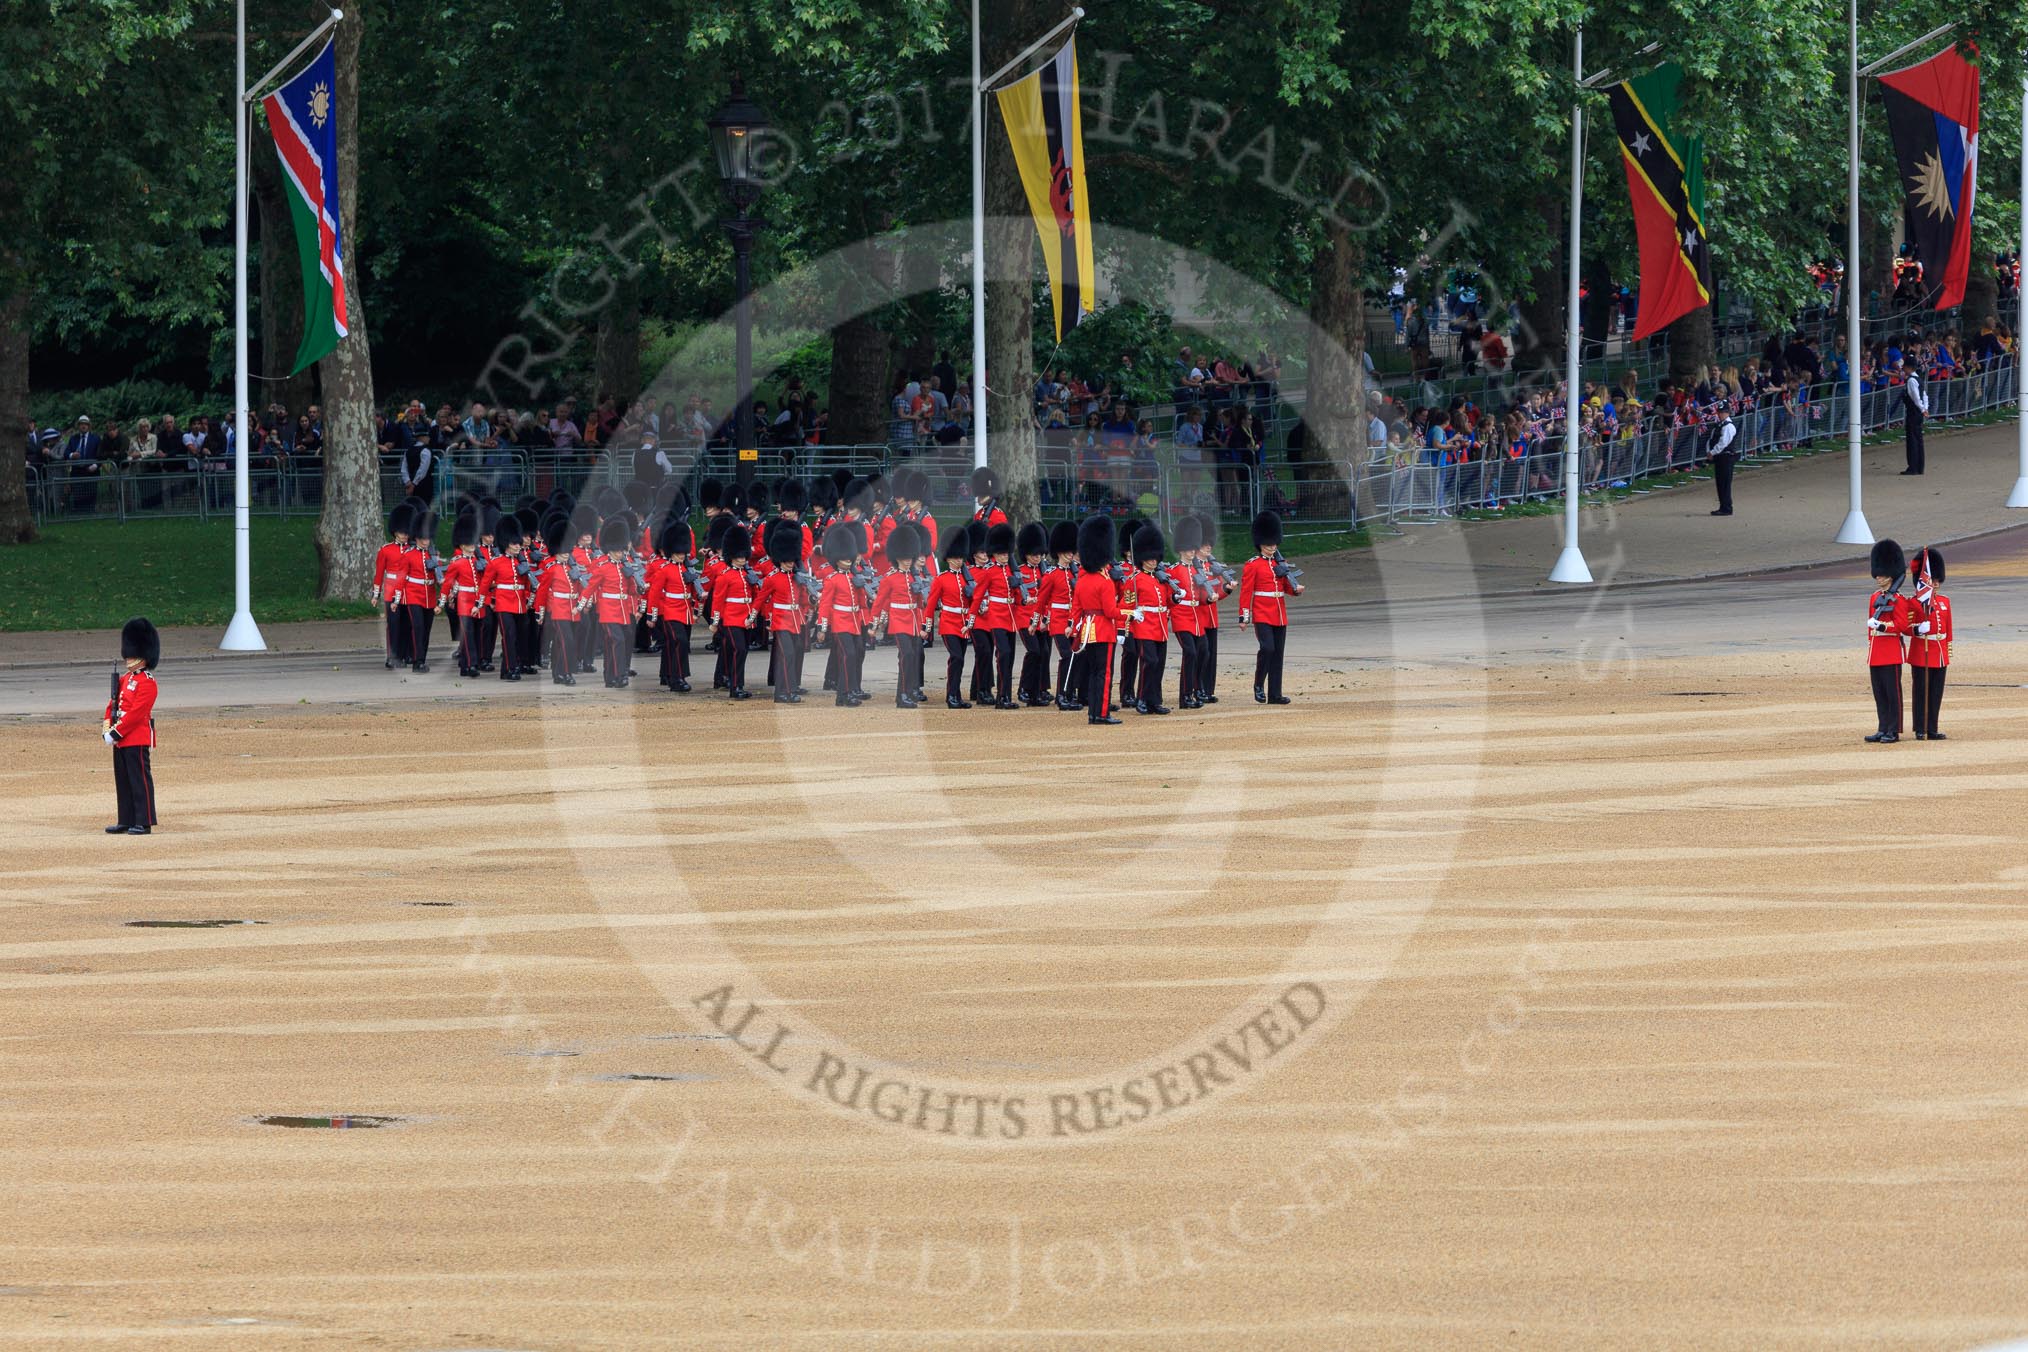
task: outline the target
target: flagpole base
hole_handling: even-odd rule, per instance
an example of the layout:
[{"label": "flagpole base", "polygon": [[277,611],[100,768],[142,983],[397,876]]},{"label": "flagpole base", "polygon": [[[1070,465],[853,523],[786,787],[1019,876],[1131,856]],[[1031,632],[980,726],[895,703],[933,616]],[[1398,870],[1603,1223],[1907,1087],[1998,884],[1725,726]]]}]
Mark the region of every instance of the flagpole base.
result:
[{"label": "flagpole base", "polygon": [[240,610],[234,616],[220,644],[221,651],[260,652],[268,649],[259,628],[250,611]]},{"label": "flagpole base", "polygon": [[1854,509],[1848,514],[1835,538],[1836,543],[1859,545],[1871,545],[1876,540],[1862,510]]},{"label": "flagpole base", "polygon": [[2028,508],[2028,476],[2018,477],[2005,506],[2009,508]]},{"label": "flagpole base", "polygon": [[1575,546],[1565,547],[1548,576],[1550,582],[1565,584],[1589,584],[1594,580],[1581,550]]}]

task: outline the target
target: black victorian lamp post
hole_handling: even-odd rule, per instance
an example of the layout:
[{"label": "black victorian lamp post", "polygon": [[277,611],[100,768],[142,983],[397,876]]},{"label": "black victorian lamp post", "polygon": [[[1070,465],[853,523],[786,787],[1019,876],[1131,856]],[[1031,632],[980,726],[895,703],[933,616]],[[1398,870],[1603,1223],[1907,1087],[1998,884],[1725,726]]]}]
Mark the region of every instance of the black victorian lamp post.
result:
[{"label": "black victorian lamp post", "polygon": [[736,262],[736,394],[735,422],[737,446],[736,481],[743,486],[751,482],[757,466],[752,390],[750,250],[761,220],[751,213],[763,190],[760,144],[769,126],[764,111],[746,97],[741,79],[734,75],[730,98],[707,122],[721,176],[733,213],[721,222],[734,246]]}]

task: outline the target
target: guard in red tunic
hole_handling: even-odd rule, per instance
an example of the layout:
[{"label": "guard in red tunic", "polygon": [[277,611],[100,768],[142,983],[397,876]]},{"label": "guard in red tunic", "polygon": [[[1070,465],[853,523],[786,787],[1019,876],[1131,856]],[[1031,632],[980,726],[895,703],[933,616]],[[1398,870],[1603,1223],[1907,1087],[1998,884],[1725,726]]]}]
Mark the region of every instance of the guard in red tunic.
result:
[{"label": "guard in red tunic", "polygon": [[726,683],[730,699],[741,700],[752,698],[746,687],[745,670],[750,630],[760,618],[754,606],[755,580],[750,566],[751,539],[746,527],[735,525],[725,530],[721,547],[726,566],[713,583],[710,598],[710,617],[718,630],[723,650]]},{"label": "guard in red tunic", "polygon": [[[1072,645],[1069,629],[1070,602],[1077,546],[1078,525],[1075,521],[1064,520],[1050,528],[1047,544],[1049,558],[1040,569],[1036,587],[1036,622],[1038,639],[1054,648],[1056,658],[1055,707],[1065,712],[1081,706],[1082,692],[1071,685]],[[1049,653],[1044,649],[1045,676]]]},{"label": "guard in red tunic", "polygon": [[554,684],[575,686],[577,625],[580,584],[574,575],[577,565],[566,550],[572,529],[570,520],[558,515],[550,519],[543,527],[544,542],[550,556],[538,576],[535,602],[537,622],[548,630],[551,679]]},{"label": "guard in red tunic", "polygon": [[989,466],[978,466],[971,475],[970,488],[975,501],[975,509],[971,520],[989,531],[992,527],[1008,524],[1006,515],[999,505],[1002,486],[998,473]]},{"label": "guard in red tunic", "polygon": [[1908,647],[1908,660],[1911,671],[1914,733],[1916,740],[1944,740],[1938,721],[1951,652],[1953,625],[1950,599],[1940,589],[1945,577],[1945,563],[1942,554],[1932,546],[1919,551],[1911,568],[1914,582],[1915,627]]},{"label": "guard in red tunic", "polygon": [[113,750],[118,821],[104,829],[107,834],[149,835],[157,820],[150,752],[155,743],[152,713],[158,693],[152,672],[160,658],[160,640],[154,625],[144,617],[134,617],[123,628],[121,639],[122,666],[113,673],[110,698],[102,720],[102,738]]},{"label": "guard in red tunic", "polygon": [[946,706],[952,710],[974,707],[961,696],[963,671],[970,630],[970,618],[964,595],[966,565],[970,552],[970,526],[961,526],[952,532],[942,551],[946,568],[934,578],[926,600],[925,639],[933,634],[943,642],[947,655]]},{"label": "guard in red tunic", "polygon": [[532,589],[522,571],[524,565],[522,532],[518,520],[505,516],[495,525],[494,545],[503,551],[486,564],[478,579],[477,613],[483,622],[489,618],[496,627],[500,641],[500,680],[519,681],[524,673],[522,659],[527,647],[524,632]]},{"label": "guard in red tunic", "polygon": [[876,636],[883,630],[893,637],[897,652],[897,708],[916,709],[922,700],[923,660],[921,633],[925,622],[930,579],[918,573],[917,565],[921,549],[921,536],[914,526],[898,522],[887,532],[884,543],[885,557],[892,569],[883,575],[871,606]]},{"label": "guard in red tunic", "polygon": [[435,523],[427,507],[411,506],[410,542],[402,557],[401,599],[410,641],[409,654],[412,672],[427,674],[430,639],[437,596],[433,564],[437,561],[434,543]]},{"label": "guard in red tunic", "polygon": [[1914,601],[1898,593],[1906,572],[1905,553],[1895,540],[1885,539],[1874,544],[1869,562],[1876,588],[1869,598],[1867,624],[1870,678],[1876,709],[1878,730],[1864,739],[1868,743],[1897,743],[1903,716],[1900,674],[1904,656],[1903,639],[1913,633],[1916,622]]},{"label": "guard in red tunic", "polygon": [[410,513],[406,504],[399,504],[390,512],[388,529],[390,540],[377,551],[374,570],[376,596],[384,613],[384,652],[386,668],[391,670],[398,662],[404,665],[410,664],[408,628],[401,606],[401,597],[404,568],[402,560],[407,548]]},{"label": "guard in red tunic", "polygon": [[1170,616],[1179,651],[1179,708],[1187,709],[1202,708],[1200,671],[1202,654],[1203,608],[1208,597],[1208,579],[1197,558],[1202,542],[1202,525],[1196,517],[1185,515],[1176,521],[1175,538],[1178,561],[1164,572],[1172,591]]},{"label": "guard in red tunic", "polygon": [[664,525],[658,545],[661,565],[649,574],[649,618],[656,624],[660,637],[660,684],[674,693],[691,692],[689,661],[693,607],[702,601],[696,594],[690,558],[694,542],[692,529],[684,520],[672,519]]},{"label": "guard in red tunic", "polygon": [[632,533],[626,520],[620,516],[604,522],[600,536],[601,552],[593,559],[580,604],[595,620],[603,661],[604,685],[616,690],[628,686],[631,651],[632,602],[620,564]]},{"label": "guard in red tunic", "polygon": [[1052,702],[1048,693],[1049,644],[1040,606],[1040,590],[1043,568],[1048,565],[1048,531],[1038,522],[1025,523],[1017,533],[1013,575],[1018,589],[1014,611],[1014,630],[1022,650],[1016,694],[1018,704],[1035,709],[1049,706]]},{"label": "guard in red tunic", "polygon": [[836,705],[856,708],[864,702],[859,693],[863,677],[864,631],[860,593],[852,572],[860,555],[863,523],[843,522],[828,528],[823,540],[824,555],[834,570],[823,583],[817,614],[817,636],[821,640],[828,635],[836,656]]},{"label": "guard in red tunic", "polygon": [[771,642],[770,678],[776,703],[798,703],[802,701],[803,631],[807,599],[797,577],[803,570],[803,532],[799,522],[777,519],[767,527],[765,546],[771,566],[755,592],[754,607],[769,630]]},{"label": "guard in red tunic", "polygon": [[1209,596],[1202,612],[1204,625],[1203,644],[1200,660],[1200,701],[1206,705],[1218,702],[1216,691],[1219,627],[1219,603],[1234,590],[1231,570],[1218,562],[1215,557],[1219,536],[1219,523],[1211,516],[1199,516],[1204,540],[1199,552],[1199,561],[1209,580]]},{"label": "guard in red tunic", "polygon": [[975,668],[974,683],[981,691],[995,695],[992,707],[1005,710],[1018,708],[1012,697],[1013,657],[1017,591],[1013,579],[1012,556],[1017,534],[1004,520],[985,528],[984,552],[988,562],[971,570],[974,593],[970,606],[975,635],[986,635],[984,647],[975,646],[981,665],[989,652],[995,679],[991,687],[981,681],[979,669]]},{"label": "guard in red tunic", "polygon": [[437,605],[451,616],[454,624],[460,677],[470,679],[479,676],[480,653],[479,596],[479,564],[476,554],[478,522],[472,515],[460,515],[453,524],[454,554],[445,567],[442,595]]},{"label": "guard in red tunic", "polygon": [[1119,585],[1111,574],[1116,552],[1115,530],[1110,517],[1093,516],[1080,525],[1078,543],[1080,573],[1072,592],[1070,626],[1084,666],[1085,688],[1084,699],[1089,724],[1117,725],[1122,721],[1111,713],[1113,651],[1123,634],[1120,629]]},{"label": "guard in red tunic", "polygon": [[1129,636],[1137,651],[1138,671],[1134,710],[1141,715],[1167,715],[1172,711],[1161,702],[1170,624],[1169,606],[1174,594],[1161,566],[1166,544],[1162,531],[1152,522],[1141,526],[1131,545],[1133,569],[1128,582],[1132,610]]},{"label": "guard in red tunic", "polygon": [[1278,554],[1282,536],[1278,515],[1264,510],[1255,517],[1252,533],[1257,555],[1242,568],[1240,592],[1241,626],[1253,625],[1258,642],[1254,687],[1255,702],[1284,705],[1292,701],[1282,693],[1289,598],[1303,593],[1297,582],[1301,570],[1292,569]]}]

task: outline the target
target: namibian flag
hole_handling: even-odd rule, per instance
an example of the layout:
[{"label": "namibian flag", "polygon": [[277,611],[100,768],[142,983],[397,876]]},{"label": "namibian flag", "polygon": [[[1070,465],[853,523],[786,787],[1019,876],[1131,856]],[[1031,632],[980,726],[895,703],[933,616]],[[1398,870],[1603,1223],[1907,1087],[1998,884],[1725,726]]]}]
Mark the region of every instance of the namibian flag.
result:
[{"label": "namibian flag", "polygon": [[348,330],[337,164],[334,48],[329,42],[303,72],[262,102],[283,169],[299,247],[305,290],[305,328],[292,374],[299,372],[335,349]]},{"label": "namibian flag", "polygon": [[1975,190],[1979,109],[1979,72],[1953,47],[1918,65],[1880,75],[1905,196],[1906,236],[1918,248],[1925,285],[1933,289],[1935,308],[1941,310],[1963,303],[1972,255],[1971,233]]},{"label": "namibian flag", "polygon": [[1640,256],[1640,297],[1635,340],[1651,336],[1685,314],[1710,303],[1711,272],[1703,214],[1704,202],[1701,139],[1676,140],[1669,125],[1678,105],[1678,89],[1683,72],[1675,63],[1665,63],[1644,76],[1612,86],[1609,98],[1631,196]]},{"label": "namibian flag", "polygon": [[1040,70],[998,91],[997,98],[1038,233],[1050,283],[1057,341],[1096,307],[1096,283],[1091,219],[1087,200],[1082,145],[1078,71],[1073,42],[1067,44]]}]

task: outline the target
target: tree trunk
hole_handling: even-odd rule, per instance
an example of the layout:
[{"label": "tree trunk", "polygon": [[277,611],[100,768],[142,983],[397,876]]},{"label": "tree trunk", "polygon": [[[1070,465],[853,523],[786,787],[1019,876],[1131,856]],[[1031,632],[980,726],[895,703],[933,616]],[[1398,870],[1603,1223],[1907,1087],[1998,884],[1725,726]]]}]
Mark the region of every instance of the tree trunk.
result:
[{"label": "tree trunk", "polygon": [[889,401],[887,387],[891,339],[864,314],[846,319],[834,328],[829,384],[829,438],[840,445],[875,445],[887,442]]},{"label": "tree trunk", "polygon": [[1997,278],[1990,265],[1982,266],[1980,258],[1975,255],[1969,272],[1959,324],[1960,332],[1969,337],[1976,336],[1979,326],[1989,318],[1997,318],[1999,302]]},{"label": "tree trunk", "polygon": [[[1003,484],[1002,507],[1014,523],[1040,516],[1036,435],[1030,391],[1034,382],[1033,334],[1035,229],[1012,150],[992,97],[984,99],[984,125],[974,131],[987,137],[985,172],[985,240],[989,269],[986,300],[986,321],[989,454]],[[1052,19],[1036,0],[1009,0],[987,19],[981,56],[989,70],[1010,58]]]},{"label": "tree trunk", "polygon": [[1712,306],[1706,305],[1684,315],[1666,327],[1669,355],[1669,375],[1680,385],[1697,380],[1703,368],[1716,363],[1716,346]]},{"label": "tree trunk", "polygon": [[622,409],[642,391],[640,290],[637,281],[621,276],[616,281],[611,298],[599,311],[595,347],[595,388],[611,395]]},{"label": "tree trunk", "polygon": [[356,228],[359,70],[364,11],[353,7],[338,26],[336,58],[340,210],[347,300],[347,334],[319,366],[325,397],[324,502],[315,534],[320,563],[320,599],[370,600],[373,582],[372,565],[383,535],[377,442],[373,418],[373,387]]},{"label": "tree trunk", "polygon": [[[1530,272],[1529,282],[1534,296],[1519,307],[1519,322],[1512,347],[1512,370],[1522,379],[1545,373],[1553,379],[1559,377],[1566,358],[1566,310],[1567,280],[1562,248],[1551,249]],[[1565,195],[1559,191],[1541,193],[1536,204],[1550,227],[1552,238],[1566,238]]]},{"label": "tree trunk", "polygon": [[278,156],[271,137],[258,133],[251,138],[252,194],[258,220],[259,241],[260,387],[254,398],[259,408],[276,401],[295,414],[301,414],[314,399],[314,370],[308,369],[290,376],[304,327],[303,289],[294,226]]},{"label": "tree trunk", "polygon": [[1308,357],[1309,386],[1303,447],[1289,452],[1300,505],[1307,515],[1347,516],[1349,483],[1344,463],[1356,474],[1367,458],[1363,394],[1364,294],[1357,281],[1364,263],[1364,250],[1343,224],[1327,224],[1323,239],[1312,260]]},{"label": "tree trunk", "polygon": [[26,493],[23,429],[29,427],[29,362],[30,358],[29,295],[24,287],[0,303],[0,443],[0,508],[0,544],[32,544],[37,534]]}]

